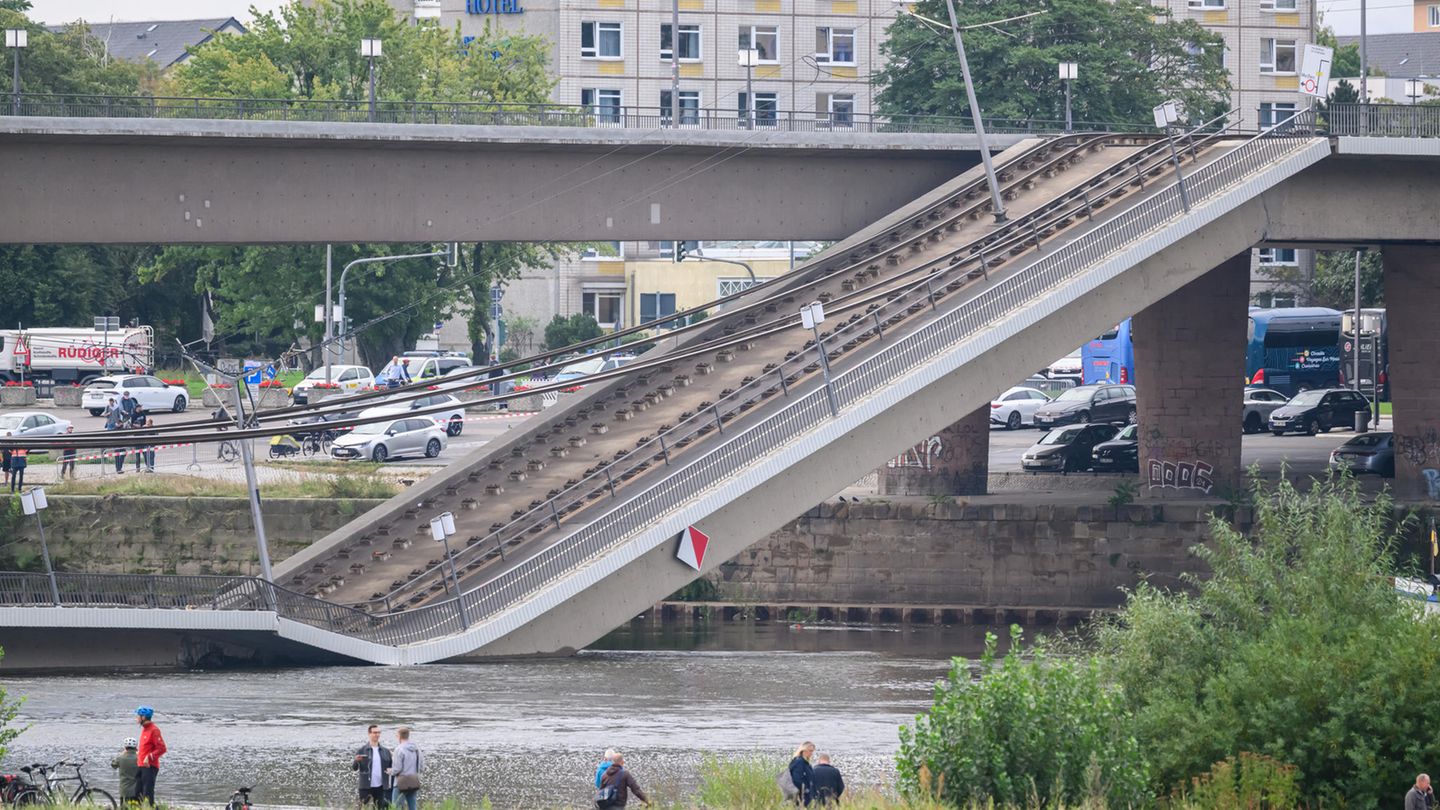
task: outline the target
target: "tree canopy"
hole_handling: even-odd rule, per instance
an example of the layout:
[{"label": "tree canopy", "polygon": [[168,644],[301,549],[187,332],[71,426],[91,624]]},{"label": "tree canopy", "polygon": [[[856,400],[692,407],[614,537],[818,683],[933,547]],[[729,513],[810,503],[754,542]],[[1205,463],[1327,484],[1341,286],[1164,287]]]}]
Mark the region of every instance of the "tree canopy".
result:
[{"label": "tree canopy", "polygon": [[[1222,63],[1223,41],[1191,20],[1176,21],[1146,0],[972,0],[956,7],[960,26],[980,25],[1040,11],[1041,16],[965,31],[964,40],[978,99],[986,119],[1064,120],[1064,87],[1057,74],[1060,61],[1078,62],[1078,76],[1072,87],[1074,120],[1142,124],[1152,121],[1151,108],[1166,99],[1179,99],[1194,120],[1204,120],[1224,110],[1229,77]],[[969,116],[961,71],[950,33],[904,13],[889,28],[889,40],[881,46],[888,63],[878,73],[880,111],[887,115],[934,114]],[[914,7],[916,14],[941,22],[949,22],[944,0],[921,0]]]}]

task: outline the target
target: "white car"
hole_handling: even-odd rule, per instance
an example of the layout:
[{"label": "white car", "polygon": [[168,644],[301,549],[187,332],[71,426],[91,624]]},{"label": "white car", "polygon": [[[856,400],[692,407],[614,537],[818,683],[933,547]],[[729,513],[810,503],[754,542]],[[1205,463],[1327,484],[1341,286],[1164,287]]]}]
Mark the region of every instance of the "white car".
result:
[{"label": "white car", "polygon": [[72,423],[41,411],[19,411],[0,415],[0,437],[8,433],[13,437],[44,436],[63,435]]},{"label": "white car", "polygon": [[1080,349],[1077,349],[1051,364],[1045,371],[1045,375],[1051,378],[1073,378],[1078,380],[1083,374],[1083,364]]},{"label": "white car", "polygon": [[1050,401],[1049,397],[1037,389],[1025,387],[1012,387],[991,402],[990,423],[994,425],[1000,425],[1010,430],[1019,429],[1022,425],[1034,426],[1034,415],[1036,410]]},{"label": "white car", "polygon": [[[338,385],[341,391],[351,392],[373,388],[376,379],[368,367],[351,365],[332,365],[329,370],[331,382]],[[316,385],[325,383],[327,370],[323,366],[314,370],[292,388],[292,399],[295,404],[308,404],[308,391]]]},{"label": "white car", "polygon": [[437,457],[446,445],[446,433],[430,419],[422,416],[404,418],[362,425],[337,438],[332,445],[330,453],[334,459],[365,459],[380,462],[406,455],[422,455],[428,458]]},{"label": "white car", "polygon": [[82,408],[87,409],[92,416],[102,416],[112,397],[118,402],[126,392],[143,407],[151,411],[171,411],[177,413],[185,411],[190,400],[187,389],[179,386],[170,386],[158,378],[150,375],[113,375],[99,378],[87,385],[82,394]]},{"label": "white car", "polygon": [[360,413],[360,418],[388,415],[398,416],[408,414],[414,411],[446,405],[450,406],[447,410],[431,412],[423,415],[432,420],[451,437],[459,436],[463,432],[465,415],[464,403],[453,395],[438,393],[412,400],[408,402],[395,402],[366,409]]}]

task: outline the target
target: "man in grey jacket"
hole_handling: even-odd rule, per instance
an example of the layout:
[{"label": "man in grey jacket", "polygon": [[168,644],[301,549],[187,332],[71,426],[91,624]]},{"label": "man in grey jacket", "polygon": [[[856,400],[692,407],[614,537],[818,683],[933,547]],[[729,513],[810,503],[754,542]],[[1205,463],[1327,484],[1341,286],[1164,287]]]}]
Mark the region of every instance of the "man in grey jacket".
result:
[{"label": "man in grey jacket", "polygon": [[393,753],[392,761],[393,791],[392,804],[398,808],[403,800],[408,810],[417,810],[420,781],[419,775],[423,770],[423,758],[419,749],[410,739],[410,728],[401,726],[396,733],[399,741]]},{"label": "man in grey jacket", "polygon": [[1430,777],[1424,773],[1417,775],[1415,784],[1406,795],[1404,805],[1405,810],[1429,810],[1426,796],[1430,788]]}]

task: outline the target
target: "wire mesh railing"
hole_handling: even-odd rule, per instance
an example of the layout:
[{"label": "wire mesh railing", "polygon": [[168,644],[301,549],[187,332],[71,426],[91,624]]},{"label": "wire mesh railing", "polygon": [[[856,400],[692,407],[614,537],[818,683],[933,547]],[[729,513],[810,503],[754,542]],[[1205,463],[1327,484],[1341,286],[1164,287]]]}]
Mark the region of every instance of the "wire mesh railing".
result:
[{"label": "wire mesh railing", "polygon": [[1428,105],[1332,104],[1323,114],[1329,134],[1341,136],[1362,136],[1420,138],[1440,138],[1440,106]]}]

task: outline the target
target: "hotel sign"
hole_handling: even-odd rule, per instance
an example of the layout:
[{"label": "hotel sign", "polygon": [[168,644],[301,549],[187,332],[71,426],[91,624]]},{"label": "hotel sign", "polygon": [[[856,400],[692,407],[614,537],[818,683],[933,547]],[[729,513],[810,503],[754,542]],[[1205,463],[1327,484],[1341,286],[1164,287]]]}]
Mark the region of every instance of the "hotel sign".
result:
[{"label": "hotel sign", "polygon": [[467,14],[477,15],[500,14],[519,14],[524,12],[520,0],[466,0],[465,10]]}]

